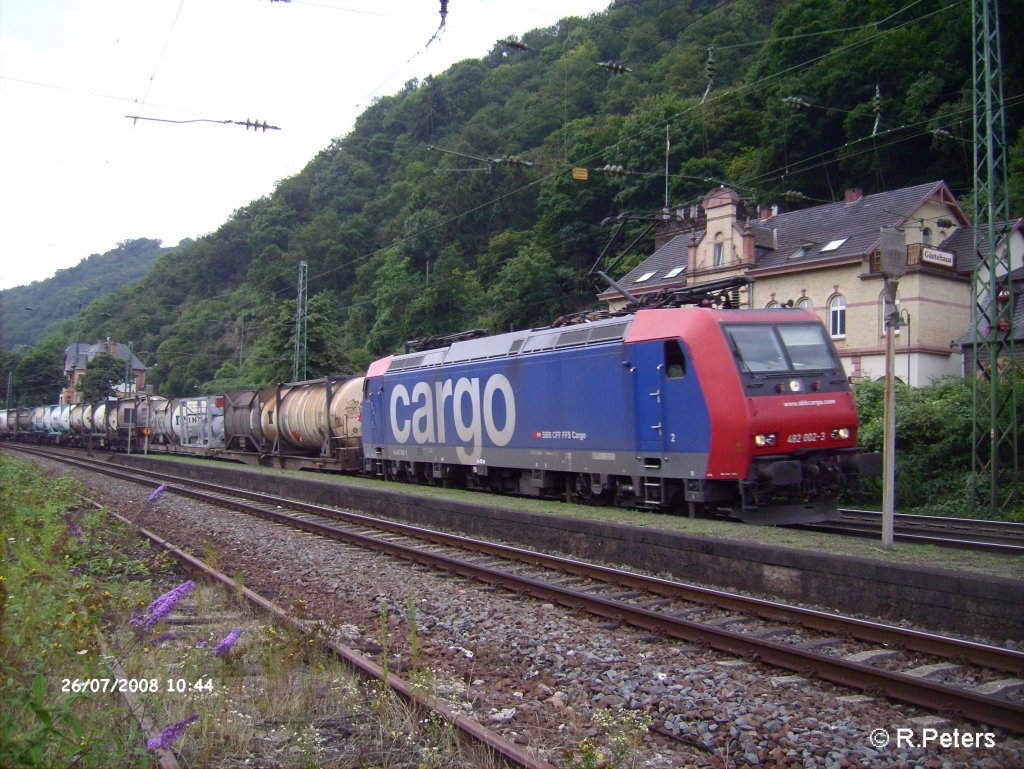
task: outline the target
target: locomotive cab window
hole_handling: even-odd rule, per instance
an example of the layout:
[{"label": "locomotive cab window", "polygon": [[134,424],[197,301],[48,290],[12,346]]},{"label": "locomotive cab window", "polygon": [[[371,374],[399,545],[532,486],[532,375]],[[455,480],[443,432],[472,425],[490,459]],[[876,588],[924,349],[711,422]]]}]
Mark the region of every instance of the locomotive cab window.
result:
[{"label": "locomotive cab window", "polygon": [[732,344],[739,367],[743,372],[764,374],[778,372],[793,372],[817,370],[836,370],[840,365],[825,335],[823,328],[817,324],[781,324],[777,325],[749,325],[725,327],[725,331]]},{"label": "locomotive cab window", "polygon": [[666,378],[671,379],[679,379],[684,377],[686,373],[686,363],[684,355],[678,340],[669,340],[664,343],[664,359]]},{"label": "locomotive cab window", "polygon": [[788,352],[795,370],[809,369],[816,370],[836,370],[840,365],[825,337],[824,331],[819,325],[786,325],[778,327],[778,332]]},{"label": "locomotive cab window", "polygon": [[788,370],[789,366],[785,358],[781,343],[776,334],[773,326],[765,325],[746,325],[727,327],[726,332],[731,340],[742,372],[763,373]]}]

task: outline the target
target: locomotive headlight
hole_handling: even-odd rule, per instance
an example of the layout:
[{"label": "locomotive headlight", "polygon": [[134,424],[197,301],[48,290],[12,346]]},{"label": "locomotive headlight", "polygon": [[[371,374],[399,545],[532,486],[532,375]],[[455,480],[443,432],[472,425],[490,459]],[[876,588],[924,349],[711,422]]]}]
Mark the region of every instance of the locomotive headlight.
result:
[{"label": "locomotive headlight", "polygon": [[771,447],[776,445],[778,440],[778,435],[774,433],[769,433],[765,434],[756,434],[754,437],[755,446],[759,448]]},{"label": "locomotive headlight", "polygon": [[789,383],[789,388],[791,392],[799,392],[803,390],[803,386],[801,381],[793,379]]},{"label": "locomotive headlight", "polygon": [[843,440],[849,439],[851,433],[850,428],[846,427],[836,428],[831,431],[831,435],[832,439],[836,439]]}]

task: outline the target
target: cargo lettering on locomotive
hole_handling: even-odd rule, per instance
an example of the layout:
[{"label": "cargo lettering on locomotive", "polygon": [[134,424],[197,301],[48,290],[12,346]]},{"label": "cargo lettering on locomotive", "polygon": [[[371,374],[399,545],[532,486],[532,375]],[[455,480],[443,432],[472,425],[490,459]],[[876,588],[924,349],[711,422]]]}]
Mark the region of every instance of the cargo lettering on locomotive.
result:
[{"label": "cargo lettering on locomotive", "polygon": [[[438,443],[445,444],[448,440],[446,425],[447,403],[451,403],[450,412],[458,439],[472,447],[458,446],[456,451],[461,463],[474,464],[481,458],[484,433],[495,446],[505,446],[513,439],[516,423],[516,402],[511,382],[503,374],[494,374],[486,379],[481,398],[480,377],[450,379],[429,383],[421,380],[414,385],[411,393],[405,385],[397,384],[392,388],[389,403],[389,414],[395,440],[403,445],[411,439],[418,444]],[[504,422],[499,428],[495,408],[495,398],[500,393],[504,406]]]}]

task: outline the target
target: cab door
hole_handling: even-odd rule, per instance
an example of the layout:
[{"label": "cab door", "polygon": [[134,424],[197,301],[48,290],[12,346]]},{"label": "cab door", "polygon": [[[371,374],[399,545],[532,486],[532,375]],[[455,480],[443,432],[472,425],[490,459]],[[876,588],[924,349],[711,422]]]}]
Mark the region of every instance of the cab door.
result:
[{"label": "cab door", "polygon": [[707,413],[700,396],[698,383],[690,371],[690,366],[682,345],[679,339],[667,339],[635,346],[633,354],[637,448],[639,453],[655,456],[671,452],[691,452],[696,449],[706,451],[707,435],[709,428]]},{"label": "cab door", "polygon": [[665,364],[661,341],[637,344],[633,349],[635,421],[637,447],[638,453],[659,456],[663,453],[665,445],[665,423],[664,414],[665,392]]},{"label": "cab door", "polygon": [[[364,403],[369,412],[363,414],[364,421],[368,419],[369,439],[368,443],[375,448],[377,455],[381,455],[383,448],[387,442],[385,415],[386,404],[384,378],[378,377],[373,378],[367,377],[364,382]],[[368,429],[366,424],[363,429]]]}]

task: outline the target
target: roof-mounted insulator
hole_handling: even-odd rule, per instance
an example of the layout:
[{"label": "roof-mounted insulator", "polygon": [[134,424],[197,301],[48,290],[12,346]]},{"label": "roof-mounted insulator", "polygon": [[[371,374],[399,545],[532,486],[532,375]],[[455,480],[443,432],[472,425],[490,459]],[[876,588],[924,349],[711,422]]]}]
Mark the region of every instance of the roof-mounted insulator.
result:
[{"label": "roof-mounted insulator", "polygon": [[633,70],[627,67],[623,63],[616,61],[603,61],[597,63],[597,66],[604,68],[613,73],[619,73],[632,72]]},{"label": "roof-mounted insulator", "polygon": [[253,121],[247,118],[246,121],[225,121],[232,124],[239,125],[244,125],[247,131],[251,128],[255,131],[261,130],[265,132],[268,130],[281,130],[280,127],[270,125],[264,120],[261,124],[259,120]]},{"label": "roof-mounted insulator", "polygon": [[707,86],[704,94],[702,98],[701,103],[705,102],[712,89],[716,72],[715,60],[712,47],[708,47],[708,56],[706,62],[705,69],[707,81]]},{"label": "roof-mounted insulator", "polygon": [[872,106],[875,118],[872,134],[873,137],[878,133],[882,116],[882,100],[880,92],[880,86],[876,84],[875,94],[872,100]]},{"label": "roof-mounted insulator", "polygon": [[528,167],[533,165],[532,162],[515,155],[506,155],[499,158],[488,158],[489,162],[501,165],[507,166]]}]

